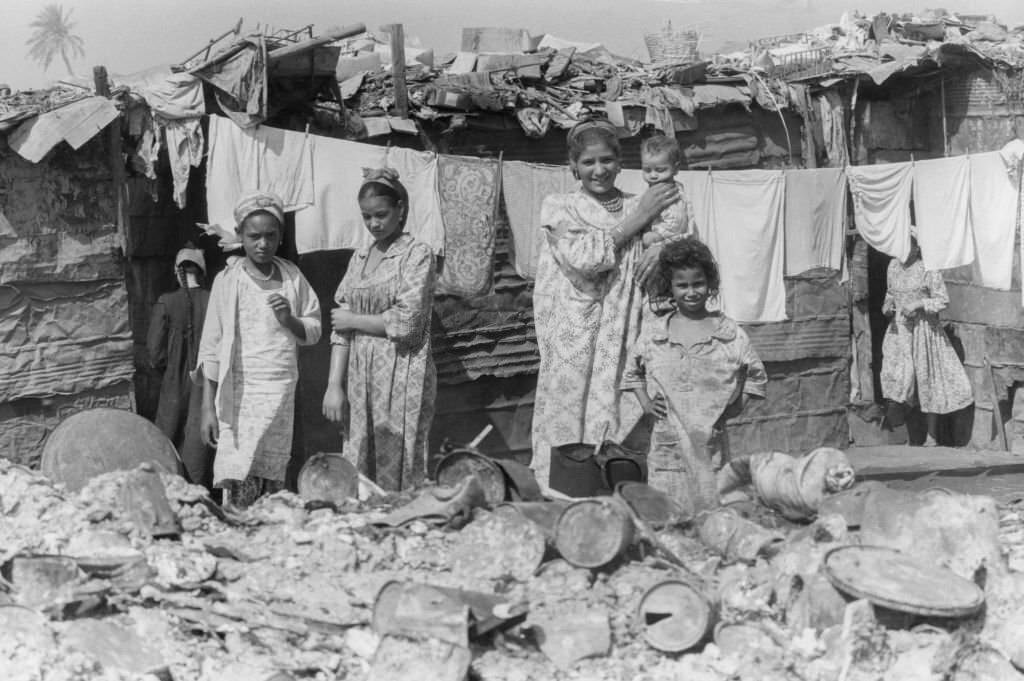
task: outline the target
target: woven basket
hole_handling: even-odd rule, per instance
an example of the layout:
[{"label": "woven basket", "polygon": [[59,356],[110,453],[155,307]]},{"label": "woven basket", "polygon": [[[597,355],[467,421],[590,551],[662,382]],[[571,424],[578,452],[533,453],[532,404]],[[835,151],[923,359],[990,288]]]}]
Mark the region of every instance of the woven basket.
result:
[{"label": "woven basket", "polygon": [[673,30],[670,21],[659,31],[645,34],[645,42],[652,61],[656,63],[687,63],[699,61],[698,47],[701,39],[700,35],[697,31],[689,30]]}]

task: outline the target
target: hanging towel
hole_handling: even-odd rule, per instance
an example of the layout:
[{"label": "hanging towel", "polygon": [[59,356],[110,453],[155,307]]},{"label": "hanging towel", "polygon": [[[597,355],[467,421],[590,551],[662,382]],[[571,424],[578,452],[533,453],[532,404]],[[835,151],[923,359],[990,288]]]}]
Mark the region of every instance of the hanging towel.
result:
[{"label": "hanging towel", "polygon": [[410,196],[409,213],[405,229],[412,236],[428,244],[436,254],[444,253],[444,229],[438,193],[437,177],[438,163],[436,154],[399,148],[389,148],[317,136],[312,150],[315,185],[314,206],[295,213],[297,252],[301,254],[319,250],[356,249],[370,246],[372,242],[362,220],[358,202],[358,192],[363,180],[363,168],[390,167],[397,171]]},{"label": "hanging towel", "polygon": [[536,269],[543,237],[540,221],[541,204],[548,195],[569,193],[575,188],[576,182],[567,166],[557,166],[511,161],[502,165],[502,188],[506,211],[512,236],[514,265],[519,276],[531,280],[536,278]]},{"label": "hanging towel", "polygon": [[970,264],[975,261],[975,247],[970,210],[970,164],[967,155],[916,162],[912,164],[914,208],[922,259],[927,269],[937,271],[954,268]]},{"label": "hanging towel", "polygon": [[1016,186],[1007,172],[999,151],[970,156],[970,209],[976,256],[973,269],[973,281],[982,286],[1003,290],[1011,289],[1016,225]]},{"label": "hanging towel", "polygon": [[852,197],[856,227],[867,243],[879,251],[903,261],[908,257],[910,249],[910,203],[912,191],[912,172],[910,163],[894,163],[863,166],[849,166],[846,171]]},{"label": "hanging towel", "polygon": [[313,150],[314,138],[308,134],[264,126],[242,129],[225,117],[209,116],[209,153],[206,182],[208,222],[231,232],[235,226],[233,212],[234,206],[240,196],[256,190],[270,191],[281,197],[284,202],[286,211],[292,211],[312,205],[314,198]]},{"label": "hanging towel", "polygon": [[468,297],[484,296],[490,289],[495,237],[495,215],[499,162],[494,160],[442,155],[438,161],[439,190],[445,235],[445,255],[442,273],[437,284],[438,293]]},{"label": "hanging towel", "polygon": [[698,218],[698,226],[719,263],[721,278],[721,301],[723,312],[739,322],[772,322],[786,319],[786,297],[784,281],[784,219],[785,179],[781,171],[750,170],[711,174],[706,193],[707,227],[702,229]]},{"label": "hanging towel", "polygon": [[785,172],[785,276],[795,276],[812,269],[824,267],[842,271],[847,197],[846,178],[841,168],[795,170]]}]

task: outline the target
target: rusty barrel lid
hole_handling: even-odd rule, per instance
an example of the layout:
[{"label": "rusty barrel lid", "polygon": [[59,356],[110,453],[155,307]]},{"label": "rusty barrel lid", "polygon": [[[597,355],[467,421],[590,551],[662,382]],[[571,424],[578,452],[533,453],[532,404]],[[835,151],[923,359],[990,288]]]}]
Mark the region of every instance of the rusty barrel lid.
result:
[{"label": "rusty barrel lid", "polygon": [[153,462],[167,472],[175,473],[179,471],[179,458],[173,444],[155,425],[144,418],[125,410],[106,408],[99,408],[81,411],[63,420],[46,439],[41,458],[41,472],[55,482],[63,483],[69,491],[76,492],[83,488],[93,477],[113,471],[133,469],[143,462]]},{"label": "rusty barrel lid", "polygon": [[697,588],[681,580],[666,580],[651,587],[640,600],[637,611],[637,617],[645,642],[662,652],[677,653],[691,649],[705,639],[711,628],[713,616],[710,604]]},{"label": "rusty barrel lid", "polygon": [[302,467],[297,478],[297,492],[305,502],[328,502],[338,505],[358,497],[359,474],[354,465],[338,453],[324,453],[320,452],[309,458]]},{"label": "rusty barrel lid", "polygon": [[455,487],[467,476],[476,476],[483,487],[488,505],[492,507],[505,501],[508,493],[505,472],[494,460],[475,451],[463,448],[454,450],[445,456],[438,464],[435,475],[438,485],[446,487]]},{"label": "rusty barrel lid", "polygon": [[984,605],[985,595],[977,585],[947,569],[917,559],[891,548],[876,546],[844,546],[832,550],[825,556],[824,567],[827,577],[838,590],[892,610],[926,616],[945,617],[965,617],[975,613]]},{"label": "rusty barrel lid", "polygon": [[567,507],[559,517],[555,531],[555,544],[558,551],[569,563],[578,567],[599,568],[611,562],[622,554],[632,542],[634,534],[634,525],[629,513],[622,502],[610,497],[577,500]]}]

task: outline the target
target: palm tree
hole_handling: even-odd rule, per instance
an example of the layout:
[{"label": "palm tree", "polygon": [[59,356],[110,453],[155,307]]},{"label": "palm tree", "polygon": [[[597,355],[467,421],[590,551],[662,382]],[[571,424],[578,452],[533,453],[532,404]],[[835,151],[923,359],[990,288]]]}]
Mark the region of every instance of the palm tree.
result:
[{"label": "palm tree", "polygon": [[70,59],[84,56],[84,42],[82,38],[72,33],[75,23],[71,21],[71,10],[65,13],[61,5],[49,4],[42,9],[30,25],[35,31],[26,43],[30,47],[28,56],[47,70],[57,55],[61,57],[70,75],[74,75]]}]

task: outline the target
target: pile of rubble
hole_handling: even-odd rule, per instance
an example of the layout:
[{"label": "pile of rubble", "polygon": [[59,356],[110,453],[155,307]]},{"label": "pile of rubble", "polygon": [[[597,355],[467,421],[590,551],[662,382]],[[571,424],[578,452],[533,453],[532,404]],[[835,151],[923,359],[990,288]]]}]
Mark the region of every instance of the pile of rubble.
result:
[{"label": "pile of rubble", "polygon": [[[286,491],[263,499],[245,512],[229,512],[214,504],[203,489],[147,468],[101,475],[73,495],[31,470],[0,460],[0,632],[0,677],[10,681],[140,680],[257,681],[426,678],[450,680],[611,679],[793,679],[822,681],[866,679],[1024,679],[1010,663],[1024,663],[1024,507],[996,508],[991,499],[936,492],[913,494],[866,483],[817,499],[814,522],[792,522],[764,504],[757,489],[745,500],[733,494],[727,509],[686,521],[665,517],[657,494],[637,484],[633,492],[579,502],[537,500],[495,504],[494,485],[478,472],[451,486],[356,501],[308,501]],[[852,593],[864,585],[847,584],[837,554],[868,543],[879,547],[897,580],[904,569],[912,577],[923,551],[929,560],[919,575],[977,591],[978,601],[956,613],[957,593],[931,593],[936,609],[930,617],[874,594]],[[853,575],[870,573],[865,562]]]}]

